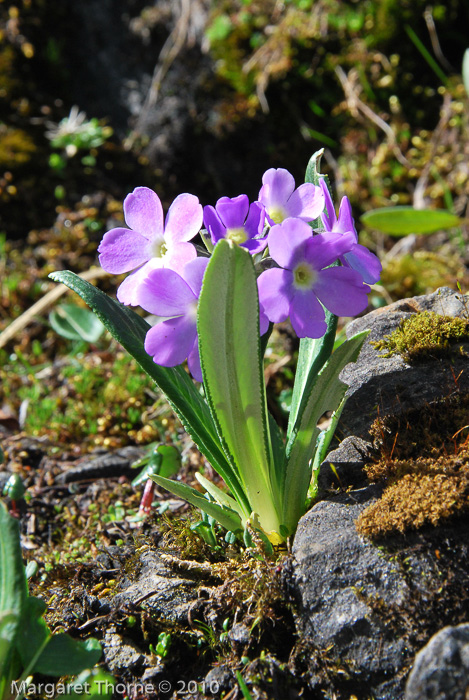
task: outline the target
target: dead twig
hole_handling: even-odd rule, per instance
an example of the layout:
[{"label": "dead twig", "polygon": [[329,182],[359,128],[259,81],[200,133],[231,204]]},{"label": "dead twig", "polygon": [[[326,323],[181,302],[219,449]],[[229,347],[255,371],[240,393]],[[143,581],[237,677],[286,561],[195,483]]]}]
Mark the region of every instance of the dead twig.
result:
[{"label": "dead twig", "polygon": [[[35,316],[41,313],[59,299],[69,288],[65,285],[61,284],[47,293],[20,316],[10,323],[0,335],[0,348],[4,347],[9,341],[29,324]],[[106,276],[109,274],[101,268],[93,268],[77,275],[81,278],[88,281]]]},{"label": "dead twig", "polygon": [[157,64],[154,71],[150,88],[147,95],[134,131],[138,134],[141,130],[149,110],[153,108],[157,101],[162,84],[171,66],[185,45],[188,37],[191,13],[191,9],[190,0],[181,0],[181,7],[180,14],[173,29],[164,44],[158,58]]},{"label": "dead twig", "polygon": [[374,123],[380,129],[385,133],[395,155],[397,160],[406,167],[410,167],[410,163],[403,154],[398,146],[395,134],[392,128],[366,104],[361,100],[357,93],[355,85],[349,74],[348,76],[342,68],[338,65],[335,70],[343,88],[348,108],[353,116],[357,117],[360,113]]}]

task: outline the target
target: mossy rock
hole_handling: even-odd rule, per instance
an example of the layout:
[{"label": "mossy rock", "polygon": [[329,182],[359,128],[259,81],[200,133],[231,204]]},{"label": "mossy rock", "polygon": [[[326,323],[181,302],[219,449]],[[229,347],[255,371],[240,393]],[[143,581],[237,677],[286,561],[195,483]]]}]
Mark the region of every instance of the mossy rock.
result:
[{"label": "mossy rock", "polygon": [[401,321],[398,328],[391,334],[386,336],[381,340],[372,342],[373,347],[382,352],[382,357],[389,357],[397,353],[401,355],[408,362],[425,359],[431,357],[448,355],[449,351],[456,345],[469,340],[469,320],[465,318],[456,318],[428,311],[424,311]]}]

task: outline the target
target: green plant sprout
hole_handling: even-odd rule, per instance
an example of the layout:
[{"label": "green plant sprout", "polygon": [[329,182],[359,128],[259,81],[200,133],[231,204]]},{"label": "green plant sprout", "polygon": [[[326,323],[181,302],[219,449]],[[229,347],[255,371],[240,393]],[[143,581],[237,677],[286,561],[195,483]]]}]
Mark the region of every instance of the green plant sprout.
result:
[{"label": "green plant sprout", "polygon": [[[58,677],[80,673],[98,663],[102,650],[97,639],[91,638],[83,642],[74,640],[67,633],[51,634],[42,618],[46,608],[45,604],[41,599],[28,595],[26,571],[22,561],[18,521],[9,515],[4,504],[0,501],[0,700],[20,700],[26,694],[35,674]],[[95,692],[94,697],[103,697]]]},{"label": "green plant sprout", "polygon": [[49,313],[49,321],[53,330],[59,335],[67,339],[79,341],[83,340],[89,343],[95,343],[98,341],[105,329],[103,325],[95,315],[87,309],[81,308],[75,304],[67,303],[58,305]]},{"label": "green plant sprout", "polygon": [[145,486],[140,505],[138,517],[140,518],[150,514],[156,485],[152,477],[159,475],[165,478],[169,478],[177,473],[181,465],[181,459],[180,454],[176,447],[172,445],[159,443],[151,446],[147,455],[137,462],[132,465],[133,468],[140,468],[141,472],[132,481],[132,486],[137,487],[145,482]]},{"label": "green plant sprout", "polygon": [[84,166],[92,167],[97,163],[93,151],[103,145],[113,134],[112,128],[101,124],[99,120],[95,118],[87,120],[85,112],[81,112],[75,104],[71,109],[68,117],[61,120],[59,124],[48,122],[48,129],[45,134],[54,149],[60,150],[60,153],[51,153],[48,163],[53,170],[60,171],[66,167],[68,159],[73,158],[78,152],[88,151],[87,155],[83,155],[81,161]]}]

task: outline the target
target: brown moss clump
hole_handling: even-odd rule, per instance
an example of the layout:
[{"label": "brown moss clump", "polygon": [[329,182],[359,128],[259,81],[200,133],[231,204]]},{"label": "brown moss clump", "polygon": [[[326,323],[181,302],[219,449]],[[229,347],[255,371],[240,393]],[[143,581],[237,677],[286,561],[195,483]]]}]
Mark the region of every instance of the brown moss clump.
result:
[{"label": "brown moss clump", "polygon": [[403,320],[395,331],[378,341],[372,342],[373,347],[384,352],[383,357],[389,357],[395,354],[401,354],[406,361],[410,362],[447,354],[452,345],[469,340],[469,320],[462,318],[456,318],[425,311],[413,315],[409,318]]},{"label": "brown moss clump", "polygon": [[397,532],[401,533],[428,525],[436,525],[455,516],[469,511],[469,447],[452,457],[441,457],[437,460],[425,459],[412,461],[396,460],[390,463],[379,463],[369,470],[369,475],[387,480],[389,484],[379,501],[368,507],[359,517],[356,523],[357,530],[363,535],[377,539]]},{"label": "brown moss clump", "polygon": [[444,400],[430,404],[422,408],[410,410],[399,416],[392,416],[375,421],[370,432],[373,439],[374,458],[365,468],[370,482],[382,484],[384,488],[381,498],[363,511],[356,522],[357,531],[364,536],[376,539],[428,526],[435,526],[455,517],[468,517],[469,510],[469,394],[456,394]]}]

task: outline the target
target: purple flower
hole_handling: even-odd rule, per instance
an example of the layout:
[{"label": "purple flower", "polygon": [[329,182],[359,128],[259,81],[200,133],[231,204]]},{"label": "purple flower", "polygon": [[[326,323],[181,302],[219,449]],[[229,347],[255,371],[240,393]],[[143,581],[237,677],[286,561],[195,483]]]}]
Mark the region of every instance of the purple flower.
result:
[{"label": "purple flower", "polygon": [[295,181],[290,172],[283,168],[275,169],[271,168],[265,172],[262,179],[263,185],[259,193],[258,200],[264,204],[268,221],[271,225],[280,223],[291,216],[309,222],[319,217],[324,209],[324,194],[320,188],[310,183],[306,183],[295,189]]},{"label": "purple flower", "polygon": [[137,305],[137,288],[150,270],[162,267],[181,270],[187,262],[197,257],[196,249],[189,241],[198,233],[202,225],[203,211],[197,197],[187,193],[179,195],[170,206],[164,224],[162,206],[159,198],[153,190],[145,187],[138,187],[124,199],[124,217],[128,228],[114,228],[105,234],[98,249],[100,265],[107,271],[114,274],[119,274],[136,270],[124,280],[117,290],[118,300],[125,304]]},{"label": "purple flower", "polygon": [[269,320],[274,323],[283,321],[289,316],[294,330],[298,337],[320,338],[326,332],[325,314],[322,304],[336,316],[352,316],[363,310],[367,305],[367,294],[370,290],[363,282],[361,275],[354,270],[340,266],[328,267],[340,256],[349,251],[354,242],[353,233],[312,235],[312,231],[308,224],[298,219],[289,218],[279,225],[273,226],[269,234],[269,253],[280,267],[269,269],[262,273],[258,279],[258,285],[260,302]]},{"label": "purple flower", "polygon": [[204,223],[210,235],[214,245],[222,238],[228,239],[247,249],[252,254],[262,252],[267,245],[267,238],[258,238],[263,235],[265,216],[264,207],[256,201],[250,205],[247,195],[242,194],[234,198],[223,197],[218,200],[215,207],[209,206],[204,206]]},{"label": "purple flower", "polygon": [[355,228],[351,210],[350,202],[346,196],[343,197],[340,205],[338,219],[336,215],[326,182],[323,178],[319,181],[325,197],[325,210],[321,216],[326,232],[343,234],[350,233],[354,235],[355,242],[350,251],[338,257],[342,264],[359,272],[365,282],[369,284],[374,284],[379,280],[382,267],[380,262],[376,255],[363,246],[358,243],[358,235]]},{"label": "purple flower", "polygon": [[180,364],[187,358],[190,372],[196,380],[202,381],[197,332],[197,306],[202,284],[203,277],[209,258],[197,258],[186,263],[180,274],[169,268],[152,269],[138,287],[137,296],[137,304],[150,313],[167,319],[159,322],[147,332],[144,345],[146,352],[152,356],[155,363],[167,367],[173,367]]}]

